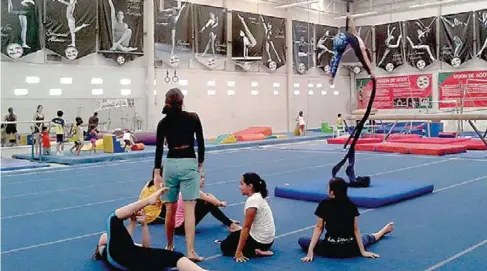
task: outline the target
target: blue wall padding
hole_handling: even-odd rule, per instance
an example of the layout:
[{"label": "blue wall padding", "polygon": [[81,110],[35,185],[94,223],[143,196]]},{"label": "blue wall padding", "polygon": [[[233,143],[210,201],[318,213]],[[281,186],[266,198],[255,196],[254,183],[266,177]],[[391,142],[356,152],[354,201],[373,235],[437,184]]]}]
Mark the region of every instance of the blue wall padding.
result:
[{"label": "blue wall padding", "polygon": [[[430,193],[434,190],[434,185],[430,184],[422,184],[418,182],[389,180],[378,180],[372,179],[370,188],[349,188],[348,193],[349,197],[357,206],[365,208],[376,208],[390,204],[406,200],[419,196]],[[286,198],[306,201],[319,202],[328,197],[327,188],[328,177],[322,179],[309,181],[297,182],[294,184],[283,186],[276,186],[274,193],[276,197]]]}]

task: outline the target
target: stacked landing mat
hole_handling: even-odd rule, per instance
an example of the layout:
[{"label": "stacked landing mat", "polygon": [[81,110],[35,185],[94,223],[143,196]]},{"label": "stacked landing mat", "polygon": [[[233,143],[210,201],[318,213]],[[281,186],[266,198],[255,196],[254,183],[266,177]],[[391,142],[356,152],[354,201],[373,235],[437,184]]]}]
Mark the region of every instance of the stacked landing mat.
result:
[{"label": "stacked landing mat", "polygon": [[265,140],[266,138],[267,137],[272,136],[272,128],[268,127],[249,127],[249,128],[236,132],[232,134],[237,140],[238,141],[256,141]]},{"label": "stacked landing mat", "polygon": [[[385,180],[379,180],[373,179],[369,188],[349,188],[348,193],[349,197],[357,206],[365,208],[375,208],[403,201],[433,192],[435,186],[431,184],[423,184],[409,181]],[[281,186],[276,186],[274,193],[276,197],[307,201],[318,202],[327,198],[327,178],[322,179],[302,182],[296,182],[296,184]]]},{"label": "stacked landing mat", "polygon": [[435,155],[439,156],[443,155],[452,154],[464,153],[468,150],[486,150],[487,148],[481,140],[474,140],[467,138],[391,138],[387,142],[371,144],[362,144],[356,146],[356,150],[361,151],[387,152],[394,153],[425,155]]}]

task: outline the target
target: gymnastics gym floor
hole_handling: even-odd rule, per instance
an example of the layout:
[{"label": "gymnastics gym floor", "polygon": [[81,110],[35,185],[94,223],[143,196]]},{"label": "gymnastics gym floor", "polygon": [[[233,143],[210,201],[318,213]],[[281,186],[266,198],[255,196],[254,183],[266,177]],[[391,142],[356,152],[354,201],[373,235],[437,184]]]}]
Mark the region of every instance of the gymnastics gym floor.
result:
[{"label": "gymnastics gym floor", "polygon": [[[273,250],[275,255],[269,258],[253,259],[246,263],[235,263],[232,258],[222,257],[214,240],[224,238],[228,230],[209,216],[197,227],[196,246],[198,254],[208,258],[201,265],[212,270],[372,270],[376,271],[403,270],[487,270],[487,211],[487,163],[486,152],[470,152],[466,154],[438,157],[358,152],[355,172],[360,175],[370,175],[373,179],[390,179],[432,183],[436,186],[434,193],[378,209],[361,209],[360,226],[362,233],[374,232],[391,220],[396,224],[396,231],[368,249],[381,255],[380,259],[355,258],[338,260],[316,257],[312,263],[303,263],[299,260],[306,254],[298,249],[297,241],[300,236],[311,236],[316,219],[313,214],[317,204],[273,197],[274,186],[302,182],[323,177],[323,186],[315,189],[325,189],[332,167],[345,155],[339,146],[331,146],[321,141],[305,143],[209,152],[205,165],[207,179],[205,190],[229,202],[224,211],[229,217],[242,221],[244,197],[239,194],[239,179],[242,173],[252,171],[259,173],[267,182],[270,193],[269,201],[274,214],[277,232]],[[2,173],[1,221],[2,225],[2,268],[9,271],[44,270],[108,270],[102,263],[91,260],[99,235],[105,230],[106,215],[113,210],[136,199],[142,187],[151,175],[153,158],[109,163],[47,169],[32,171]],[[150,227],[153,247],[165,247],[164,225]],[[184,237],[176,236],[176,249],[185,252]],[[141,234],[137,229],[133,240],[140,242]]]}]

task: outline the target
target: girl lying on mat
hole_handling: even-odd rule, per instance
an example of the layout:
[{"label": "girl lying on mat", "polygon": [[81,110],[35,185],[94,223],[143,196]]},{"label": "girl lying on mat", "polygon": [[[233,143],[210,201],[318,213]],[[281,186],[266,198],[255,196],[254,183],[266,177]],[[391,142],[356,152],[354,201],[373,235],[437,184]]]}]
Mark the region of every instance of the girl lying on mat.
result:
[{"label": "girl lying on mat", "polygon": [[242,194],[248,197],[246,201],[244,209],[245,217],[245,221],[242,229],[231,233],[220,244],[221,249],[223,256],[233,256],[237,262],[244,262],[253,257],[260,256],[272,256],[273,252],[270,249],[274,241],[275,235],[275,225],[272,211],[266,199],[268,192],[265,181],[256,173],[247,173],[242,176],[240,183],[240,189]]},{"label": "girl lying on mat", "polygon": [[[238,222],[234,221],[229,218],[221,211],[219,207],[226,207],[227,203],[221,201],[211,194],[203,192],[204,191],[200,190],[200,198],[196,200],[195,213],[195,226],[199,224],[204,217],[209,213],[218,220],[228,227],[229,231],[233,232],[241,230]],[[182,195],[180,192],[177,204],[176,218],[175,229],[175,233],[180,235],[185,234],[184,215],[184,204]],[[200,188],[204,187],[204,175],[201,178]]]},{"label": "girl lying on mat", "polygon": [[[168,188],[161,188],[146,198],[120,208],[109,214],[107,221],[107,233],[103,233],[100,237],[93,257],[98,260],[103,260],[115,268],[123,270],[152,270],[156,265],[160,269],[177,267],[180,271],[205,271],[180,253],[157,248],[150,248],[150,239],[148,227],[145,221],[144,207],[158,203],[162,194],[168,191]],[[141,223],[143,239],[141,246],[135,244],[131,236],[137,222]],[[125,227],[123,221],[130,218],[129,226]]]},{"label": "girl lying on mat", "polygon": [[[328,194],[329,198],[320,202],[315,212],[318,219],[317,223],[313,232],[312,238],[300,238],[298,242],[303,251],[307,251],[307,256],[301,259],[304,262],[311,262],[315,254],[322,256],[333,258],[343,258],[360,256],[371,258],[378,258],[379,255],[365,250],[365,248],[379,241],[385,235],[393,231],[394,227],[394,223],[390,222],[379,231],[373,234],[361,235],[358,225],[358,218],[359,214],[357,206],[347,197],[347,183],[341,178],[336,177],[329,181]],[[319,240],[324,228],[326,228],[326,234],[324,240]]]}]

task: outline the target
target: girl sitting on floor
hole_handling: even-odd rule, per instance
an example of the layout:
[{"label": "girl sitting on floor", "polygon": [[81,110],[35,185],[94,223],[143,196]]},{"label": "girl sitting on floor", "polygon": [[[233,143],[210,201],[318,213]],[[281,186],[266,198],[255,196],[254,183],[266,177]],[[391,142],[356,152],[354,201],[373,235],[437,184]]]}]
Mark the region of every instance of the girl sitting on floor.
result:
[{"label": "girl sitting on floor", "polygon": [[243,195],[248,196],[244,207],[245,221],[242,230],[235,231],[229,234],[220,244],[221,249],[223,256],[233,256],[237,262],[244,262],[253,257],[260,256],[272,256],[273,252],[270,249],[274,241],[275,235],[275,225],[272,211],[266,199],[268,192],[265,181],[256,173],[247,173],[242,176],[240,183],[240,190]]},{"label": "girl sitting on floor", "polygon": [[[148,224],[165,224],[166,209],[163,201],[158,199],[157,203],[152,205],[146,206],[144,209],[146,220],[145,222]],[[141,200],[149,196],[159,189],[154,183],[154,170],[152,177],[144,186],[139,196],[140,201]],[[162,176],[162,170],[161,173],[161,178]]]},{"label": "girl sitting on floor", "polygon": [[[150,248],[150,237],[148,227],[145,220],[143,208],[150,205],[155,204],[159,201],[162,194],[168,191],[168,188],[161,188],[146,198],[120,208],[109,214],[107,221],[107,233],[103,233],[100,237],[93,257],[98,260],[103,260],[108,263],[113,267],[123,270],[152,270],[157,267],[161,269],[177,267],[181,271],[205,271],[203,269],[188,259],[181,253],[158,248]],[[143,242],[141,246],[135,244],[132,239],[131,235],[135,227],[136,221],[140,223],[142,227]],[[125,228],[123,220],[130,218],[132,222]]]},{"label": "girl sitting on floor", "polygon": [[[228,203],[218,200],[213,194],[206,193],[200,190],[200,198],[196,200],[195,213],[195,226],[199,224],[204,217],[209,213],[218,220],[228,227],[229,231],[234,232],[242,229],[237,222],[230,219],[221,211],[219,207],[226,207]],[[184,217],[184,204],[181,192],[178,197],[176,216],[175,233],[179,235],[185,234]],[[204,176],[202,176],[201,179],[200,187],[204,187]]]},{"label": "girl sitting on floor", "polygon": [[[328,187],[328,194],[329,198],[320,202],[315,212],[318,219],[311,239],[307,237],[300,238],[298,242],[303,251],[307,252],[307,256],[301,259],[304,262],[311,262],[315,254],[321,256],[333,258],[344,258],[360,256],[371,258],[378,258],[379,255],[365,250],[365,248],[379,241],[385,235],[393,231],[394,225],[392,222],[387,224],[379,231],[373,234],[361,235],[358,225],[358,218],[359,214],[357,206],[347,197],[347,184],[344,179],[336,177],[330,180]],[[326,234],[323,240],[319,239],[326,227]]]}]

